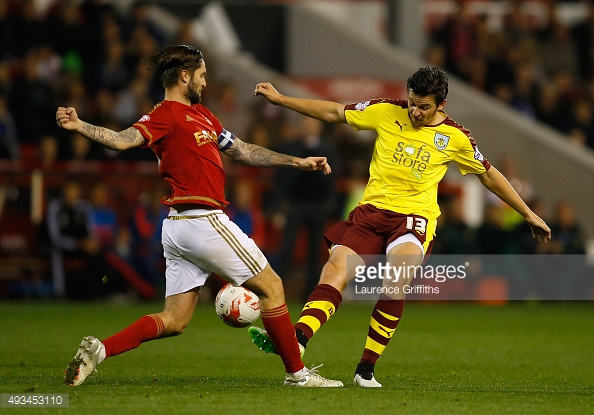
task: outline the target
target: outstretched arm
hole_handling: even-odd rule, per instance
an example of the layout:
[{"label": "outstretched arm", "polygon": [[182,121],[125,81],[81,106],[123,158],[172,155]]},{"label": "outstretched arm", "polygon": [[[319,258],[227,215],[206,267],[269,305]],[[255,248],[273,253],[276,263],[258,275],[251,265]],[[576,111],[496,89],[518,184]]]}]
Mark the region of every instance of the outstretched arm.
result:
[{"label": "outstretched arm", "polygon": [[492,165],[487,172],[477,176],[483,185],[520,214],[530,226],[532,230],[532,234],[534,238],[541,242],[547,243],[551,238],[551,231],[547,224],[531,210],[516,192],[503,175],[495,168]]},{"label": "outstretched arm", "polygon": [[307,116],[318,119],[325,122],[334,123],[346,123],[346,119],[344,111],[344,105],[335,102],[319,100],[291,97],[280,94],[270,83],[257,83],[253,96],[261,95],[268,99],[272,104],[282,106],[300,113]]},{"label": "outstretched arm", "polygon": [[145,139],[142,135],[136,128],[130,127],[120,132],[116,132],[107,128],[96,126],[83,121],[78,118],[75,108],[71,107],[59,107],[56,113],[56,122],[61,128],[78,132],[87,138],[103,146],[112,150],[121,151],[141,146],[145,143]]},{"label": "outstretched arm", "polygon": [[309,157],[305,159],[291,156],[273,151],[257,145],[244,142],[237,137],[233,143],[224,153],[237,161],[250,165],[264,167],[286,166],[300,168],[298,169],[309,171],[321,170],[325,174],[331,174],[331,169],[327,161],[326,157]]}]

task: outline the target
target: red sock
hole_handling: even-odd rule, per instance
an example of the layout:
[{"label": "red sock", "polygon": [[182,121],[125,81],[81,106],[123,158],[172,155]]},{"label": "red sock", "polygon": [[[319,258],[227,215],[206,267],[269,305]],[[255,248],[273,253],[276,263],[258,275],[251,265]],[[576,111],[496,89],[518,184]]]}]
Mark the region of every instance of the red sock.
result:
[{"label": "red sock", "polygon": [[106,357],[120,354],[135,348],[144,342],[158,338],[163,333],[164,327],[162,319],[156,315],[148,315],[142,317],[126,328],[102,341],[105,347]]},{"label": "red sock", "polygon": [[285,366],[287,373],[296,373],[304,367],[300,357],[300,352],[297,341],[294,328],[289,315],[287,305],[285,304],[273,309],[261,312],[261,316],[264,327],[276,348]]}]

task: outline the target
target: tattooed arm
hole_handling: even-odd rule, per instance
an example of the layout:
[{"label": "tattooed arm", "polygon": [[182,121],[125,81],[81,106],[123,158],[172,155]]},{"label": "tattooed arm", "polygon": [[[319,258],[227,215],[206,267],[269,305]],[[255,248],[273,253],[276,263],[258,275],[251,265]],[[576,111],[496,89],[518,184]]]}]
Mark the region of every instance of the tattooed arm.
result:
[{"label": "tattooed arm", "polygon": [[331,174],[331,169],[327,161],[326,157],[309,157],[305,159],[291,156],[273,151],[257,145],[244,142],[237,137],[231,146],[223,152],[235,160],[253,166],[265,167],[286,166],[298,168],[302,170],[311,171],[320,170],[327,174]]},{"label": "tattooed arm", "polygon": [[79,119],[75,109],[72,107],[59,107],[56,113],[56,122],[62,128],[69,130],[76,131],[92,141],[112,150],[120,151],[141,146],[145,143],[145,139],[142,135],[136,128],[130,127],[120,132],[116,132],[107,128],[96,126],[83,121]]}]

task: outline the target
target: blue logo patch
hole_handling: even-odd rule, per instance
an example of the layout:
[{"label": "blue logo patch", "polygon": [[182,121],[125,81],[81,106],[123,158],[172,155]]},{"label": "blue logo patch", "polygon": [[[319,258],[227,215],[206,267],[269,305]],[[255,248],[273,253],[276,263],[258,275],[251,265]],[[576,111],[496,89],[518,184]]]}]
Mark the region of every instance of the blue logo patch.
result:
[{"label": "blue logo patch", "polygon": [[435,135],[434,140],[435,145],[438,150],[444,150],[447,146],[449,142],[450,138],[450,137],[437,132]]}]

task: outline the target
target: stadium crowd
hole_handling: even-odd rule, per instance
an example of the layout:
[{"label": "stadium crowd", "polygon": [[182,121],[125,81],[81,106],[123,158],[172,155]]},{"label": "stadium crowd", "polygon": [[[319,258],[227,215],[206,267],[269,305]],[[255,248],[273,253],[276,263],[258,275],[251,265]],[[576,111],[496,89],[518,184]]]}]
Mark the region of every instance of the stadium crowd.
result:
[{"label": "stadium crowd", "polygon": [[[146,3],[136,2],[124,16],[101,0],[57,1],[41,16],[33,0],[0,0],[0,160],[20,160],[45,172],[62,172],[65,179],[46,188],[43,220],[35,236],[35,256],[60,251],[66,281],[80,281],[57,293],[75,298],[90,298],[134,291],[151,299],[162,286],[163,260],[160,249],[160,221],[166,213],[157,200],[168,191],[159,186],[155,163],[151,185],[137,186],[112,180],[102,186],[96,176],[90,178],[86,162],[106,163],[156,161],[150,150],[116,153],[93,145],[81,135],[56,128],[54,111],[58,105],[75,106],[81,118],[117,131],[131,124],[163,98],[160,84],[145,71],[142,61],[166,43],[191,43],[208,53],[208,47],[192,41],[187,22],[171,37],[148,18]],[[524,113],[562,131],[573,144],[594,147],[594,5],[581,23],[569,28],[560,23],[552,1],[547,26],[533,27],[523,18],[519,2],[511,12],[501,33],[487,31],[484,17],[470,14],[462,1],[457,13],[433,31],[426,56],[428,62],[439,66]],[[319,192],[310,191],[312,183],[296,177],[283,177],[284,187],[275,182],[274,173],[247,166],[229,165],[229,216],[257,241],[275,268],[286,270],[288,283],[302,296],[307,280],[302,266],[308,253],[324,252],[319,225],[313,226],[319,246],[308,246],[299,231],[308,224],[288,222],[293,204],[317,206],[325,213],[326,226],[344,217],[360,193],[372,147],[341,126],[324,126],[312,142],[305,125],[295,124],[281,111],[273,111],[259,99],[252,108],[238,108],[234,85],[226,80],[209,77],[203,101],[228,129],[247,141],[275,149],[288,149],[305,154],[322,143],[334,172],[334,182],[319,184]],[[536,246],[529,234],[529,227],[508,212],[508,207],[487,199],[484,223],[476,230],[465,224],[459,205],[459,188],[444,186],[441,196],[443,212],[433,253],[579,253],[584,253],[584,235],[569,205],[559,200],[554,213],[536,212],[550,222],[554,237],[553,244]],[[46,271],[27,273],[27,278],[1,287],[0,296],[55,296],[55,280],[48,276],[57,272],[54,262]],[[530,183],[509,180],[537,212],[540,202],[538,195],[530,194]],[[114,206],[114,196],[124,191],[134,195],[123,205]],[[283,241],[282,233],[286,225],[292,228],[293,241]],[[0,257],[15,253],[0,247]],[[0,182],[4,195],[10,185]],[[320,255],[312,255],[313,261],[320,262]],[[73,161],[82,162],[72,171]],[[85,278],[93,283],[79,284]]]}]

